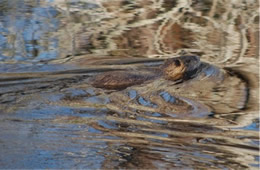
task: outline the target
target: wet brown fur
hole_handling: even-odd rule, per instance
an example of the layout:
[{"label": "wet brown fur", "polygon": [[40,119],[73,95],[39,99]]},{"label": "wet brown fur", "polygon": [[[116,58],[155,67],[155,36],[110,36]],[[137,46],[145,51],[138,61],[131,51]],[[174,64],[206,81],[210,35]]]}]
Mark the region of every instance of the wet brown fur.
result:
[{"label": "wet brown fur", "polygon": [[92,81],[92,85],[97,88],[112,89],[124,89],[130,86],[135,85],[141,84],[147,80],[151,80],[161,75],[163,75],[164,78],[168,80],[175,81],[180,80],[186,78],[184,77],[188,71],[190,72],[197,68],[200,64],[199,58],[195,56],[183,56],[181,57],[173,58],[165,60],[164,64],[160,67],[160,71],[157,73],[152,73],[156,75],[154,75],[131,73],[124,71],[119,71],[109,72],[102,74],[96,76]]}]

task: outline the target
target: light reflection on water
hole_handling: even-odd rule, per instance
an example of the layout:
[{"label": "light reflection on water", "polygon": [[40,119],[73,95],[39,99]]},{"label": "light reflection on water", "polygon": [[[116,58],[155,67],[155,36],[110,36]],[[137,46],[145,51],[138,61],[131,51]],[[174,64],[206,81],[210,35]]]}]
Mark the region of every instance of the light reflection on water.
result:
[{"label": "light reflection on water", "polygon": [[59,25],[59,21],[57,18],[58,12],[55,8],[48,6],[41,6],[42,3],[40,1],[28,2],[26,3],[22,1],[1,1],[1,8],[2,14],[0,18],[0,32],[1,48],[0,46],[1,54],[0,59],[3,61],[10,60],[19,61],[30,60],[31,62],[36,61],[44,60],[48,60],[56,58],[59,53],[58,48],[58,39],[54,36],[50,36],[51,33],[57,31]]},{"label": "light reflection on water", "polygon": [[[0,4],[0,133],[0,168],[46,168],[131,169],[188,168],[201,169],[206,168],[239,169],[258,167],[259,161],[258,69],[258,43],[256,39],[258,19],[256,2],[232,1],[167,1],[146,1],[136,0],[132,1],[52,0],[16,0],[12,1],[2,0]],[[208,67],[201,76],[194,80],[177,84],[159,78],[122,90],[107,90],[91,87],[91,77],[104,72],[117,70],[148,72],[162,64],[162,59],[148,59],[152,58],[166,58],[188,53],[199,55],[203,61],[209,62],[220,67]],[[223,79],[222,72],[226,73]]]}]

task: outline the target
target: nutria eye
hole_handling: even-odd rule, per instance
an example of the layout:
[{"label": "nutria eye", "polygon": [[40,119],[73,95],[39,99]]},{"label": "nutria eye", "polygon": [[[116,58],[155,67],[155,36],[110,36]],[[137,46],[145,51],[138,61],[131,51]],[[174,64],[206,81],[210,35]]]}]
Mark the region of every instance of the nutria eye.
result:
[{"label": "nutria eye", "polygon": [[175,60],[175,64],[177,67],[181,65],[181,64],[179,60]]}]

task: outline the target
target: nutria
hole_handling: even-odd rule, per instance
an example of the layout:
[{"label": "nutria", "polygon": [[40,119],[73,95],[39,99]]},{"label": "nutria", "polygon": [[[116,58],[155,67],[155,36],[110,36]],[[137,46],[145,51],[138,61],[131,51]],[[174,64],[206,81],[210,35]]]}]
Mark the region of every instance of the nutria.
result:
[{"label": "nutria", "polygon": [[166,79],[168,80],[175,81],[181,81],[193,78],[194,77],[199,73],[203,64],[200,61],[199,57],[197,56],[182,56],[180,57],[172,58],[165,60],[164,64],[154,71],[149,74],[147,73],[137,73],[135,72],[133,73],[125,71],[119,71],[109,72],[95,76],[91,81],[93,86],[98,88],[111,89],[124,89],[130,86],[135,85],[141,84],[146,81],[151,80],[152,80],[161,76]]}]

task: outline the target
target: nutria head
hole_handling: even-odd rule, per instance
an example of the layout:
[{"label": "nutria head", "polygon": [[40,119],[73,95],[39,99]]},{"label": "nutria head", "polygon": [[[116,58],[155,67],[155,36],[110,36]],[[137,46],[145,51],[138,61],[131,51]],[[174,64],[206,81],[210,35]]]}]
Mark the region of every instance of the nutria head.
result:
[{"label": "nutria head", "polygon": [[188,79],[193,77],[196,74],[201,63],[199,57],[197,56],[182,56],[180,57],[168,59],[165,61],[162,67],[162,71],[165,79],[172,80],[172,81]]}]

